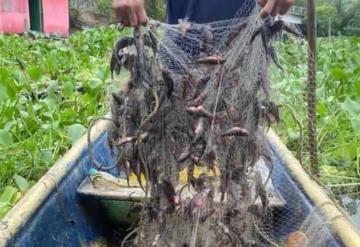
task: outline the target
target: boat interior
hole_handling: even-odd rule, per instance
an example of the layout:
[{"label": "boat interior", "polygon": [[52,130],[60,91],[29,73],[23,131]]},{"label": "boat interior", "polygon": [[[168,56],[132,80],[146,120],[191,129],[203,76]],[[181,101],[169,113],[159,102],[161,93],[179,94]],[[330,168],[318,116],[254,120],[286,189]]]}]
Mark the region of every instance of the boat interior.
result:
[{"label": "boat interior", "polygon": [[[95,170],[89,156],[87,141],[85,137],[76,146],[45,175],[29,193],[33,193],[20,201],[0,225],[0,234],[2,241],[6,240],[8,246],[120,246],[122,240],[132,226],[136,225],[140,212],[131,209],[137,204],[141,203],[145,196],[144,191],[139,187],[136,177],[131,176],[128,183],[127,179],[121,177],[117,168],[104,172]],[[271,177],[271,186],[266,188],[271,197],[270,202],[269,215],[265,221],[267,231],[266,234],[279,243],[286,241],[288,235],[299,230],[310,215],[314,215],[316,209],[312,201],[289,171],[282,158],[272,144],[268,143],[272,154],[273,170]],[[107,144],[107,133],[100,128],[98,133],[94,135],[93,150],[94,159],[99,163],[109,166],[115,163]],[[343,246],[342,240],[329,228],[324,234],[328,234],[326,246]],[[318,221],[327,221],[319,214],[313,217],[318,217]],[[186,189],[185,196],[190,196],[192,192]],[[202,168],[198,168],[197,174],[203,172]],[[216,177],[216,171],[211,175]],[[12,216],[11,222],[6,222]]]}]

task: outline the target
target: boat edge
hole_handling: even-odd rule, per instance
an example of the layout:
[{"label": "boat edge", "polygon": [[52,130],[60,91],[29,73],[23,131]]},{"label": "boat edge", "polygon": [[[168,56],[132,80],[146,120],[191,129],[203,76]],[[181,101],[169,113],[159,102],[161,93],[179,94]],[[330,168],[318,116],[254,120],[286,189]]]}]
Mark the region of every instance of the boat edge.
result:
[{"label": "boat edge", "polygon": [[279,157],[284,163],[286,167],[290,172],[293,177],[302,188],[307,196],[311,199],[315,207],[322,210],[330,225],[334,230],[346,247],[360,247],[360,237],[359,232],[356,227],[351,221],[349,216],[344,211],[343,213],[333,200],[329,198],[325,190],[313,179],[310,176],[304,169],[300,162],[295,158],[291,152],[281,140],[279,136],[271,128],[266,134],[268,141]]}]

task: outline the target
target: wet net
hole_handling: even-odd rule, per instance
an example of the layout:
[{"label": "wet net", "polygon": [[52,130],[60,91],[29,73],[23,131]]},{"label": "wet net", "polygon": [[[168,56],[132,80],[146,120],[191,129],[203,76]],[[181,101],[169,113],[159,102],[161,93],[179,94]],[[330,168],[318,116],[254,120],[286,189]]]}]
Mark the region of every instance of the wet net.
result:
[{"label": "wet net", "polygon": [[181,19],[177,25],[170,25],[150,20],[146,27],[134,29],[133,36],[123,37],[116,42],[111,60],[111,71],[114,78],[125,70],[129,73],[129,79],[124,87],[112,93],[111,112],[112,127],[109,132],[109,142],[117,167],[127,180],[133,173],[145,194],[145,201],[133,207],[133,211],[140,213],[140,219],[120,244],[124,246],[297,246],[331,246],[334,239],[331,227],[331,220],[326,220],[321,211],[303,202],[304,194],[292,195],[293,191],[287,188],[293,183],[287,176],[281,161],[275,157],[264,133],[271,125],[280,121],[278,105],[271,99],[271,88],[268,72],[269,64],[273,63],[281,69],[272,41],[282,32],[301,38],[301,32],[283,21],[270,18],[264,20],[260,18],[258,7],[253,8],[253,1],[248,0],[233,19],[205,24],[192,23]]}]

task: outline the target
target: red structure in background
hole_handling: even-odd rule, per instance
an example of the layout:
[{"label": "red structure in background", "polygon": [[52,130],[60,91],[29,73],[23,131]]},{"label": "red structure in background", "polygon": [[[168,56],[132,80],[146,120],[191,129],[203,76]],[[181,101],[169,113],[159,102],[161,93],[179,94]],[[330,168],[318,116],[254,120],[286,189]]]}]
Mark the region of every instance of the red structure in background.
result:
[{"label": "red structure in background", "polygon": [[23,33],[30,30],[32,27],[37,26],[36,31],[40,31],[51,34],[58,34],[62,36],[68,36],[69,32],[69,9],[68,0],[0,0],[0,33]]},{"label": "red structure in background", "polygon": [[9,33],[22,33],[29,30],[30,26],[29,10],[28,1],[26,0],[0,0],[0,32]]},{"label": "red structure in background", "polygon": [[67,36],[69,33],[69,11],[68,0],[42,0],[42,8],[43,14],[42,12],[43,24],[43,32],[48,33],[57,33],[63,36]]}]

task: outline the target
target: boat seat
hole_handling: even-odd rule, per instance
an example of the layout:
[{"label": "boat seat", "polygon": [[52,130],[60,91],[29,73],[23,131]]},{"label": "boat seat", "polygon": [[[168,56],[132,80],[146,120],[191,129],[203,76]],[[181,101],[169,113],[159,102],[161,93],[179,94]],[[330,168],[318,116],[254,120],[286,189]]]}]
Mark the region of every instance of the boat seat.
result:
[{"label": "boat seat", "polygon": [[[89,177],[82,182],[78,189],[78,192],[81,196],[98,198],[100,200],[109,200],[133,202],[142,202],[145,198],[145,193],[140,186],[134,174],[130,175],[128,182],[125,178],[119,178],[107,173],[94,170],[92,170]],[[285,201],[280,194],[276,192],[271,179],[269,179],[265,187],[268,195],[270,208],[277,208],[284,207]],[[260,173],[263,181],[266,181],[270,172],[263,160],[259,160],[255,167]],[[197,193],[190,185],[189,189],[185,188],[182,193],[182,199],[191,198]],[[214,178],[214,182],[215,188],[219,188],[219,177],[215,175],[220,173],[217,169],[214,174],[210,169],[209,171],[205,171],[209,176]],[[187,172],[186,169],[180,172],[180,179],[179,184],[176,189],[180,189],[186,182]],[[204,173],[204,168],[200,167],[195,167],[194,176],[196,177],[203,173]],[[214,199],[215,203],[220,203],[220,193],[215,193]],[[257,207],[261,205],[261,201],[259,196],[254,203]],[[145,178],[142,176],[143,185],[145,188]]]}]

